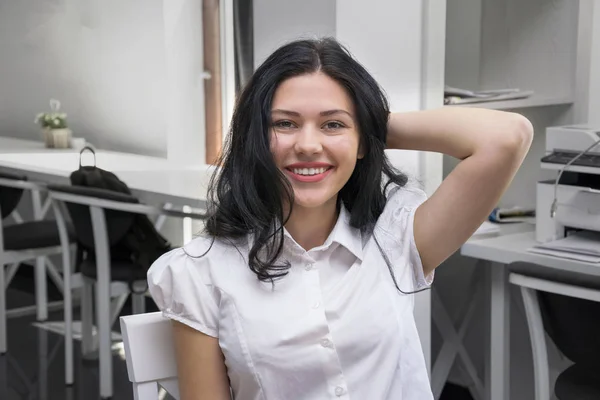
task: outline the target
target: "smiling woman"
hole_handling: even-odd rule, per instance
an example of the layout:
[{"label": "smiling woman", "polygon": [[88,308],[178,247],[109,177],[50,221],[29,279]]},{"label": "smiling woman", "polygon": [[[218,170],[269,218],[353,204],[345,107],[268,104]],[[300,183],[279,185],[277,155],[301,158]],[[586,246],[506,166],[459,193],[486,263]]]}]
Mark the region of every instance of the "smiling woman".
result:
[{"label": "smiling woman", "polygon": [[[433,281],[433,270],[473,232],[493,207],[523,159],[531,141],[531,125],[519,115],[484,110],[444,109],[418,113],[390,114],[387,101],[373,77],[333,39],[295,41],[278,49],[258,68],[239,97],[221,164],[211,184],[206,234],[158,259],[148,272],[150,293],[165,315],[173,320],[181,399],[230,399],[230,387],[235,399],[390,399],[427,400],[433,397],[415,323],[413,293],[427,289]],[[384,152],[386,145],[396,148],[443,152],[463,160],[428,200],[421,189],[407,186],[407,177],[392,168]]]}]

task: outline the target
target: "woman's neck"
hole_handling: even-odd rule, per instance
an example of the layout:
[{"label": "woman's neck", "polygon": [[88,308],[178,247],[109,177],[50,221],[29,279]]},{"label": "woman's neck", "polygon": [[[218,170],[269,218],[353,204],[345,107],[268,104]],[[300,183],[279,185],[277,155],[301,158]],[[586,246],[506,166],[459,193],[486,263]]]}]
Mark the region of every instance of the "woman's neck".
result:
[{"label": "woman's neck", "polygon": [[338,217],[337,202],[334,198],[333,200],[318,208],[306,208],[294,206],[292,214],[285,226],[286,229],[298,244],[308,251],[313,248],[323,245],[336,223]]}]

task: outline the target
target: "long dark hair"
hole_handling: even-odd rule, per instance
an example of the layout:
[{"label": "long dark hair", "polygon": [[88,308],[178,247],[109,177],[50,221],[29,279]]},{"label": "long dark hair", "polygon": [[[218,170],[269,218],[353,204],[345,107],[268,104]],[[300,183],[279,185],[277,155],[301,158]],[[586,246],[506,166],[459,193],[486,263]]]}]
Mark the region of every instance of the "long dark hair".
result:
[{"label": "long dark hair", "polygon": [[209,189],[209,207],[205,230],[210,236],[231,241],[252,236],[248,259],[249,267],[261,281],[271,281],[286,275],[290,266],[288,262],[279,260],[284,242],[283,228],[292,211],[285,212],[284,204],[294,205],[294,193],[287,179],[276,165],[270,149],[271,107],[274,94],[280,84],[291,77],[318,72],[324,73],[344,87],[354,103],[364,158],[358,160],[352,175],[339,193],[338,198],[350,213],[350,225],[364,232],[372,230],[386,203],[386,190],[388,184],[405,185],[408,177],[393,168],[384,153],[389,113],[388,103],[382,90],[372,76],[334,39],[326,38],[317,40],[298,40],[280,47],[258,68],[239,96],[233,116],[229,136],[219,163],[220,167],[212,178]]}]

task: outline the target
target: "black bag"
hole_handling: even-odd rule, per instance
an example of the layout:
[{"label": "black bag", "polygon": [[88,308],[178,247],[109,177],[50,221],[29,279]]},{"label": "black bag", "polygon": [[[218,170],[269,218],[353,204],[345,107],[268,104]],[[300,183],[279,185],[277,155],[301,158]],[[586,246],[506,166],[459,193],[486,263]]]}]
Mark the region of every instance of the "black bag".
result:
[{"label": "black bag", "polygon": [[[163,254],[171,249],[170,243],[159,233],[146,215],[138,214],[129,214],[129,218],[122,218],[117,222],[126,226],[119,226],[117,230],[125,233],[116,238],[110,238],[109,232],[111,259],[133,262],[134,268],[130,273],[128,279],[131,290],[134,280],[144,279],[148,269],[155,260]],[[80,155],[79,169],[71,173],[70,180],[72,185],[101,189],[131,195],[131,191],[126,184],[119,179],[114,173],[96,167],[94,150],[86,146],[81,150]],[[81,156],[88,149],[94,156],[94,166],[81,166]],[[90,254],[93,249],[85,249]]]}]

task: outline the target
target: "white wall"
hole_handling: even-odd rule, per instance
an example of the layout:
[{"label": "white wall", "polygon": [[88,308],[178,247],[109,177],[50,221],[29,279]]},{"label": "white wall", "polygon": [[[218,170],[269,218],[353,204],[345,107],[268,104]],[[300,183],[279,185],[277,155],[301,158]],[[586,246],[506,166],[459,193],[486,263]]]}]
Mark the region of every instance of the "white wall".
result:
[{"label": "white wall", "polygon": [[203,160],[204,143],[203,130],[202,82],[198,81],[202,68],[201,3],[195,0],[106,0],[22,1],[0,0],[0,135],[36,140],[41,138],[38,127],[33,124],[33,118],[39,112],[49,110],[49,99],[54,97],[60,100],[76,137],[84,137],[97,147],[180,159],[193,151],[195,160]]},{"label": "white wall", "polygon": [[335,36],[336,31],[335,20],[336,0],[253,0],[254,11],[253,15],[254,37],[254,65],[258,66],[275,50],[283,44],[294,39],[327,36]]}]

